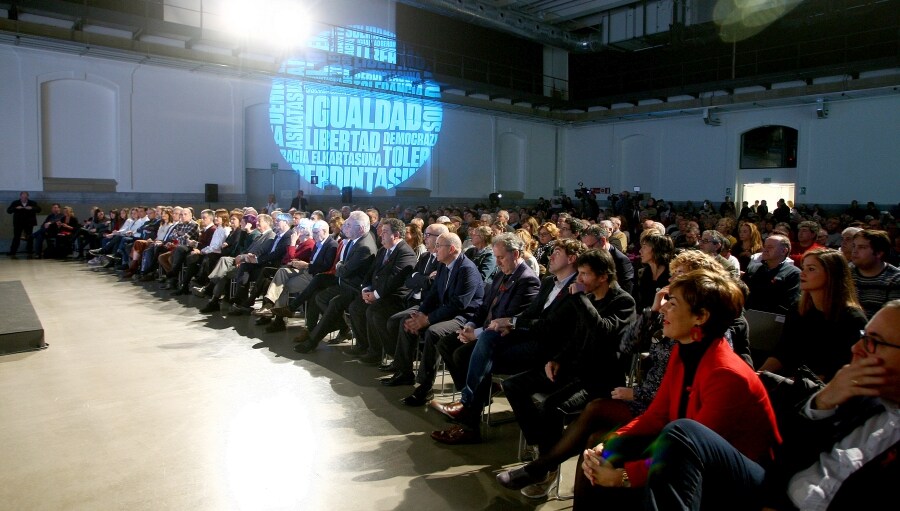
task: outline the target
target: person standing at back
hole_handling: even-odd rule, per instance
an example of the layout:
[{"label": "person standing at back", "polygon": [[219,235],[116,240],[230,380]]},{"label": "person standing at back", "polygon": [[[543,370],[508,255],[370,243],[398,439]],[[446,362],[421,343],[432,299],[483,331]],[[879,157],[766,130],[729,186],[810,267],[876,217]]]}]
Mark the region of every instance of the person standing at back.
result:
[{"label": "person standing at back", "polygon": [[37,224],[37,215],[41,210],[40,206],[34,201],[29,198],[28,192],[22,191],[18,200],[12,202],[6,212],[13,215],[13,238],[8,255],[12,259],[16,259],[16,253],[20,244],[21,238],[25,235],[27,255],[29,259],[33,257],[33,241],[32,230]]}]

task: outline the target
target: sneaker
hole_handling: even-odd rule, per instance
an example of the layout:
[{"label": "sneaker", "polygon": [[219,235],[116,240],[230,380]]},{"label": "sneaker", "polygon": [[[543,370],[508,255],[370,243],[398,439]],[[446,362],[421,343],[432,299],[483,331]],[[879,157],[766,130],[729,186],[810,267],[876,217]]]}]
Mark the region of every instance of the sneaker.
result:
[{"label": "sneaker", "polygon": [[537,499],[546,498],[554,490],[558,488],[558,481],[559,469],[557,468],[556,470],[549,472],[544,480],[542,481],[525,487],[520,490],[523,496],[533,499]]},{"label": "sneaker", "polygon": [[98,248],[96,249],[92,249],[88,251],[89,253],[90,254],[94,256],[99,256],[101,253],[102,248]]},{"label": "sneaker", "polygon": [[86,263],[90,266],[100,266],[103,262],[103,260],[98,256],[99,257],[95,257]]}]

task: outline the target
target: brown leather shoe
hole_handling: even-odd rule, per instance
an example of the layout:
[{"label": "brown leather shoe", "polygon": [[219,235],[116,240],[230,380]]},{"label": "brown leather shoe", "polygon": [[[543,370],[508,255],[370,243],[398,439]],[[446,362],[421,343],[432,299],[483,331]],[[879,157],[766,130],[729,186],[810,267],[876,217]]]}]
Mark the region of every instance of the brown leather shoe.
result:
[{"label": "brown leather shoe", "polygon": [[474,443],[480,443],[481,439],[480,432],[475,429],[466,429],[459,425],[455,425],[445,430],[435,431],[431,432],[431,437],[438,442],[450,445],[454,445]]},{"label": "brown leather shoe", "polygon": [[463,404],[460,402],[454,402],[445,404],[435,401],[431,401],[429,405],[430,407],[447,416],[453,419],[457,419],[464,415],[467,411]]}]

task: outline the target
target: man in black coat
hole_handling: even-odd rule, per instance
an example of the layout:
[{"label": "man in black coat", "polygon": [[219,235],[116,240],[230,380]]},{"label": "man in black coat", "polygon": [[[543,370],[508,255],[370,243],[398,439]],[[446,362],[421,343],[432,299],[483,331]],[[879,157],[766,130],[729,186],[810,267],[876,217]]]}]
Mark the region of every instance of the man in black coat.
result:
[{"label": "man in black coat", "polygon": [[387,218],[380,223],[380,237],[382,248],[378,250],[372,265],[363,282],[363,289],[354,299],[349,308],[349,316],[357,345],[347,353],[358,357],[365,363],[374,364],[382,359],[382,341],[378,335],[369,336],[370,330],[376,330],[378,325],[385,324],[391,316],[404,308],[404,299],[409,290],[404,284],[411,273],[416,262],[415,251],[405,242],[406,226],[401,220],[394,218]]},{"label": "man in black coat", "polygon": [[33,240],[32,231],[37,224],[37,220],[36,216],[41,210],[40,206],[34,201],[29,198],[29,193],[24,191],[20,193],[20,199],[11,203],[7,210],[8,213],[13,215],[13,237],[8,256],[14,260],[23,234],[26,238],[26,247],[28,259],[33,257]]},{"label": "man in black coat", "polygon": [[298,190],[297,196],[293,198],[289,208],[301,211],[308,211],[309,206],[308,201],[304,196],[303,190]]},{"label": "man in black coat", "polygon": [[318,291],[313,299],[307,301],[307,327],[303,329],[295,340],[300,343],[293,349],[299,353],[308,353],[315,350],[321,340],[332,331],[339,330],[344,322],[343,315],[353,300],[361,291],[363,281],[373,263],[376,250],[374,239],[369,235],[370,227],[369,217],[362,211],[352,211],[343,225],[342,230],[345,236],[340,259],[335,268],[335,284]]}]

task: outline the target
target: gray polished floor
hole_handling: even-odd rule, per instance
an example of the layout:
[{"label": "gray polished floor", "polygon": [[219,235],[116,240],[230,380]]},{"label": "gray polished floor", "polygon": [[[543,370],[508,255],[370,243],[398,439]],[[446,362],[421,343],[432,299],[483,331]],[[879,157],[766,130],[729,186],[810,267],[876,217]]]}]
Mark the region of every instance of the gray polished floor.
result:
[{"label": "gray polished floor", "polygon": [[[533,501],[497,485],[493,477],[502,467],[515,464],[519,429],[514,422],[486,428],[487,439],[483,444],[452,447],[436,444],[428,434],[447,425],[440,414],[424,409],[411,409],[398,402],[412,387],[385,388],[375,379],[382,374],[349,358],[332,346],[323,346],[313,354],[302,356],[292,352],[291,331],[268,335],[249,318],[198,314],[196,296],[173,298],[153,284],[121,283],[112,272],[95,272],[74,261],[0,260],[0,281],[21,280],[44,327],[49,349],[0,357],[0,508],[14,510],[62,509],[285,510],[321,510],[566,509],[572,501]],[[564,466],[563,491],[571,489],[572,460]],[[493,406],[502,413],[505,404],[501,398]]]}]

